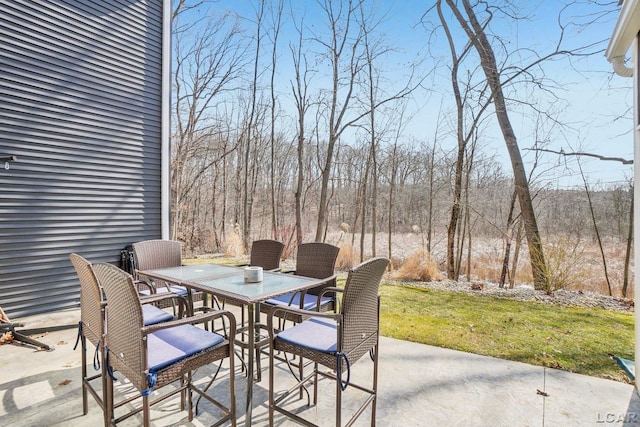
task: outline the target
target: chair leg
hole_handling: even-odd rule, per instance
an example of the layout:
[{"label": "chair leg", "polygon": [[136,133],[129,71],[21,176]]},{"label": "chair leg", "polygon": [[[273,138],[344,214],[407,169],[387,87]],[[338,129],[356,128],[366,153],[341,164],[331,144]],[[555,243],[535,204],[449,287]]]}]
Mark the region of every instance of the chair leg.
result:
[{"label": "chair leg", "polygon": [[230,351],[229,358],[229,373],[230,395],[230,407],[229,405],[231,422],[232,427],[236,427],[236,410],[235,377],[235,363],[234,361],[235,355],[233,351]]},{"label": "chair leg", "polygon": [[[186,375],[186,387],[183,391],[186,392],[186,396],[188,412],[188,418],[190,422],[193,421],[193,402],[192,381],[192,373],[188,372]],[[181,381],[181,385],[185,384],[184,383],[184,376]]]},{"label": "chair leg", "polygon": [[150,427],[151,423],[150,422],[150,408],[149,397],[144,395],[143,400],[143,423],[144,427]]},{"label": "chair leg", "polygon": [[[304,360],[301,355],[300,357],[299,355],[298,361],[299,365],[298,366],[299,376],[300,382],[304,377]],[[299,389],[299,399],[302,399],[304,396],[303,389],[301,386]]]},{"label": "chair leg", "polygon": [[314,395],[313,406],[317,406],[318,386],[318,362],[314,363]]},{"label": "chair leg", "polygon": [[[183,388],[180,394],[180,400],[181,398],[180,407],[181,410],[185,410],[186,406],[185,404],[189,398],[189,394],[190,390]],[[185,376],[182,376],[180,380],[180,387],[184,387],[185,383]]]},{"label": "chair leg", "polygon": [[107,426],[114,424],[113,405],[113,380],[107,371],[107,360],[104,347],[101,347],[100,351],[100,355],[102,366],[102,409],[104,413],[104,425]]},{"label": "chair leg", "polygon": [[87,374],[86,337],[83,335],[81,335],[81,362],[82,366],[81,370],[82,380],[82,388],[83,410],[83,415],[87,415],[88,411],[88,396]]},{"label": "chair leg", "polygon": [[373,392],[373,399],[371,403],[372,407],[371,422],[371,427],[375,427],[376,423],[376,417],[377,395],[378,369],[378,358],[379,360],[378,351],[378,343],[374,346],[373,377],[373,384],[372,388]]},{"label": "chair leg", "polygon": [[[337,376],[336,381],[336,427],[340,427],[341,425],[341,416],[342,396],[342,389],[340,381],[339,376]],[[335,373],[338,375],[338,372]]]},{"label": "chair leg", "polygon": [[115,419],[114,412],[114,387],[113,380],[107,372],[107,368],[105,363],[105,358],[103,357],[103,362],[102,373],[105,380],[103,382],[103,390],[105,390],[103,394],[104,398],[103,404],[104,406],[105,426],[115,425],[114,420]]}]

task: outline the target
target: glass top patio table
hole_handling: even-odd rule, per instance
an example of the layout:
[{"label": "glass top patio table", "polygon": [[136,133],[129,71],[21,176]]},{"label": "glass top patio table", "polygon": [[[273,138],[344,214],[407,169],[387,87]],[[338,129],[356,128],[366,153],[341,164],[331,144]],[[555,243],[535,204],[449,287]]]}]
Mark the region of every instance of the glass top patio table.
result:
[{"label": "glass top patio table", "polygon": [[188,287],[192,289],[212,294],[244,304],[254,304],[273,297],[310,288],[322,283],[321,279],[310,278],[288,274],[263,271],[263,281],[255,283],[246,283],[244,279],[244,268],[215,264],[199,264],[150,270],[138,272],[141,275]]},{"label": "glass top patio table", "polygon": [[[183,286],[242,304],[247,306],[248,312],[248,330],[256,330],[260,323],[260,302],[277,296],[308,289],[323,283],[323,279],[318,279],[282,273],[263,271],[263,281],[255,283],[246,283],[244,279],[244,268],[217,264],[200,264],[140,271],[138,275],[148,277]],[[248,333],[247,387],[245,419],[245,427],[250,427],[252,419],[254,368],[254,360],[256,344],[256,334]]]}]

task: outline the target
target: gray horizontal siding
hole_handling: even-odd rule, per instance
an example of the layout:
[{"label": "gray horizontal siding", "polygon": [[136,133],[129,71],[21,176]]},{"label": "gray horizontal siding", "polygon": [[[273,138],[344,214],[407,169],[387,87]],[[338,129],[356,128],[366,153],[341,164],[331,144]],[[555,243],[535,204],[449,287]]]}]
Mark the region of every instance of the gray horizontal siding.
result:
[{"label": "gray horizontal siding", "polygon": [[79,300],[79,284],[68,258],[69,253],[76,252],[95,262],[117,262],[120,249],[127,243],[161,236],[161,178],[162,0],[154,1],[64,1],[0,0],[0,157],[14,155],[19,158],[6,170],[0,162],[0,307],[14,317],[76,306]]}]

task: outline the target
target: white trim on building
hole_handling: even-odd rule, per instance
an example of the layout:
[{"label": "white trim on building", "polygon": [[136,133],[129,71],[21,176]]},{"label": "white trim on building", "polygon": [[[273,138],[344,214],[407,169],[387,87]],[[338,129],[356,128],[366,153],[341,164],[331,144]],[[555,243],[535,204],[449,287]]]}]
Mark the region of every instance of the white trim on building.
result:
[{"label": "white trim on building", "polygon": [[[611,62],[616,73],[624,77],[633,77],[634,103],[634,119],[633,123],[634,129],[634,242],[640,242],[640,112],[640,75],[639,71],[640,21],[640,0],[623,0],[621,11],[606,51],[606,57]],[[634,291],[636,308],[640,302],[640,281],[638,281],[640,268],[640,250],[634,250]],[[640,372],[640,320],[636,311],[635,324],[635,347],[636,373]],[[627,66],[627,54],[631,57],[631,67]],[[638,388],[638,380],[635,387]]]}]

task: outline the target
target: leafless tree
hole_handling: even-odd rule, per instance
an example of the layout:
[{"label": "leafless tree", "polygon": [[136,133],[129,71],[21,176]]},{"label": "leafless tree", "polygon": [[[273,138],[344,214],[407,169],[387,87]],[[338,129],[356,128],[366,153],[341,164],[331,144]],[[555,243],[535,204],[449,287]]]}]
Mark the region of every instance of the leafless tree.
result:
[{"label": "leafless tree", "polygon": [[[504,93],[504,87],[517,76],[524,74],[530,75],[531,69],[550,57],[570,53],[559,48],[550,54],[536,59],[533,63],[519,69],[513,76],[506,76],[498,65],[493,47],[488,37],[487,28],[495,12],[500,9],[483,2],[476,2],[472,3],[468,0],[446,0],[447,5],[472,44],[480,59],[480,62],[490,88],[492,101],[495,108],[496,118],[503,135],[511,161],[514,176],[514,180],[528,245],[535,286],[539,289],[549,289],[545,275],[546,265],[539,231],[529,189],[528,181],[514,129],[510,120],[507,99]],[[483,21],[478,18],[478,13],[482,13]]]},{"label": "leafless tree", "polygon": [[312,104],[308,91],[309,83],[313,73],[309,66],[303,45],[304,40],[303,33],[305,27],[304,22],[304,16],[302,16],[299,23],[296,27],[298,37],[295,43],[289,45],[294,67],[294,78],[291,82],[291,92],[295,103],[297,123],[297,176],[295,192],[295,232],[297,245],[303,244],[302,212],[305,183],[305,144],[307,143],[306,134],[306,117]]},{"label": "leafless tree", "polygon": [[[453,200],[449,224],[447,231],[447,269],[448,277],[454,280],[458,279],[460,264],[455,261],[460,259],[462,249],[459,244],[458,256],[455,255],[456,241],[461,242],[462,233],[457,237],[462,210],[461,202],[463,182],[463,177],[465,169],[465,158],[468,154],[467,148],[470,141],[477,132],[479,123],[482,119],[486,110],[490,104],[490,99],[484,94],[487,90],[487,83],[482,83],[478,89],[471,79],[474,72],[468,72],[465,81],[461,82],[459,75],[461,66],[473,47],[471,40],[467,42],[458,54],[453,36],[442,10],[442,1],[437,1],[436,6],[439,20],[445,33],[451,55],[451,81],[456,107],[456,125],[457,155],[455,166],[453,193]],[[473,90],[479,92],[477,99],[478,106],[470,104],[475,103],[472,94]],[[469,120],[465,118],[470,115]],[[468,160],[473,161],[472,157]]]},{"label": "leafless tree", "polygon": [[271,64],[270,87],[271,103],[270,107],[271,111],[270,152],[270,178],[271,200],[271,211],[272,237],[278,239],[278,227],[279,223],[277,214],[276,167],[276,122],[277,101],[276,94],[276,74],[279,46],[278,42],[281,29],[284,6],[284,0],[278,0],[273,11],[272,21],[272,51]]},{"label": "leafless tree", "polygon": [[[234,150],[235,146],[228,146],[223,150],[218,150],[216,155],[210,156],[204,152],[208,150],[207,141],[213,141],[218,131],[217,123],[211,114],[216,104],[217,97],[231,89],[240,76],[244,61],[245,47],[240,38],[241,33],[238,23],[232,17],[227,15],[214,19],[205,16],[206,25],[197,26],[194,22],[181,23],[180,19],[182,2],[173,12],[175,63],[173,75],[173,125],[171,179],[172,197],[172,237],[176,238],[186,200],[194,190],[197,177],[201,176],[211,167],[223,159]],[[207,158],[206,162],[193,162],[192,159]]]},{"label": "leafless tree", "polygon": [[420,82],[413,82],[413,75],[408,78],[406,84],[396,92],[376,100],[374,105],[358,111],[352,106],[359,76],[367,65],[367,55],[364,46],[365,27],[357,21],[359,14],[360,9],[368,5],[362,0],[316,0],[327,19],[327,26],[330,30],[326,39],[317,35],[312,38],[324,50],[320,57],[329,63],[331,87],[323,107],[329,111],[326,120],[327,132],[326,149],[321,167],[321,185],[318,206],[318,214],[315,241],[322,241],[327,231],[330,194],[330,181],[337,145],[344,132],[369,115],[374,110],[387,103],[407,96],[419,86]]}]

